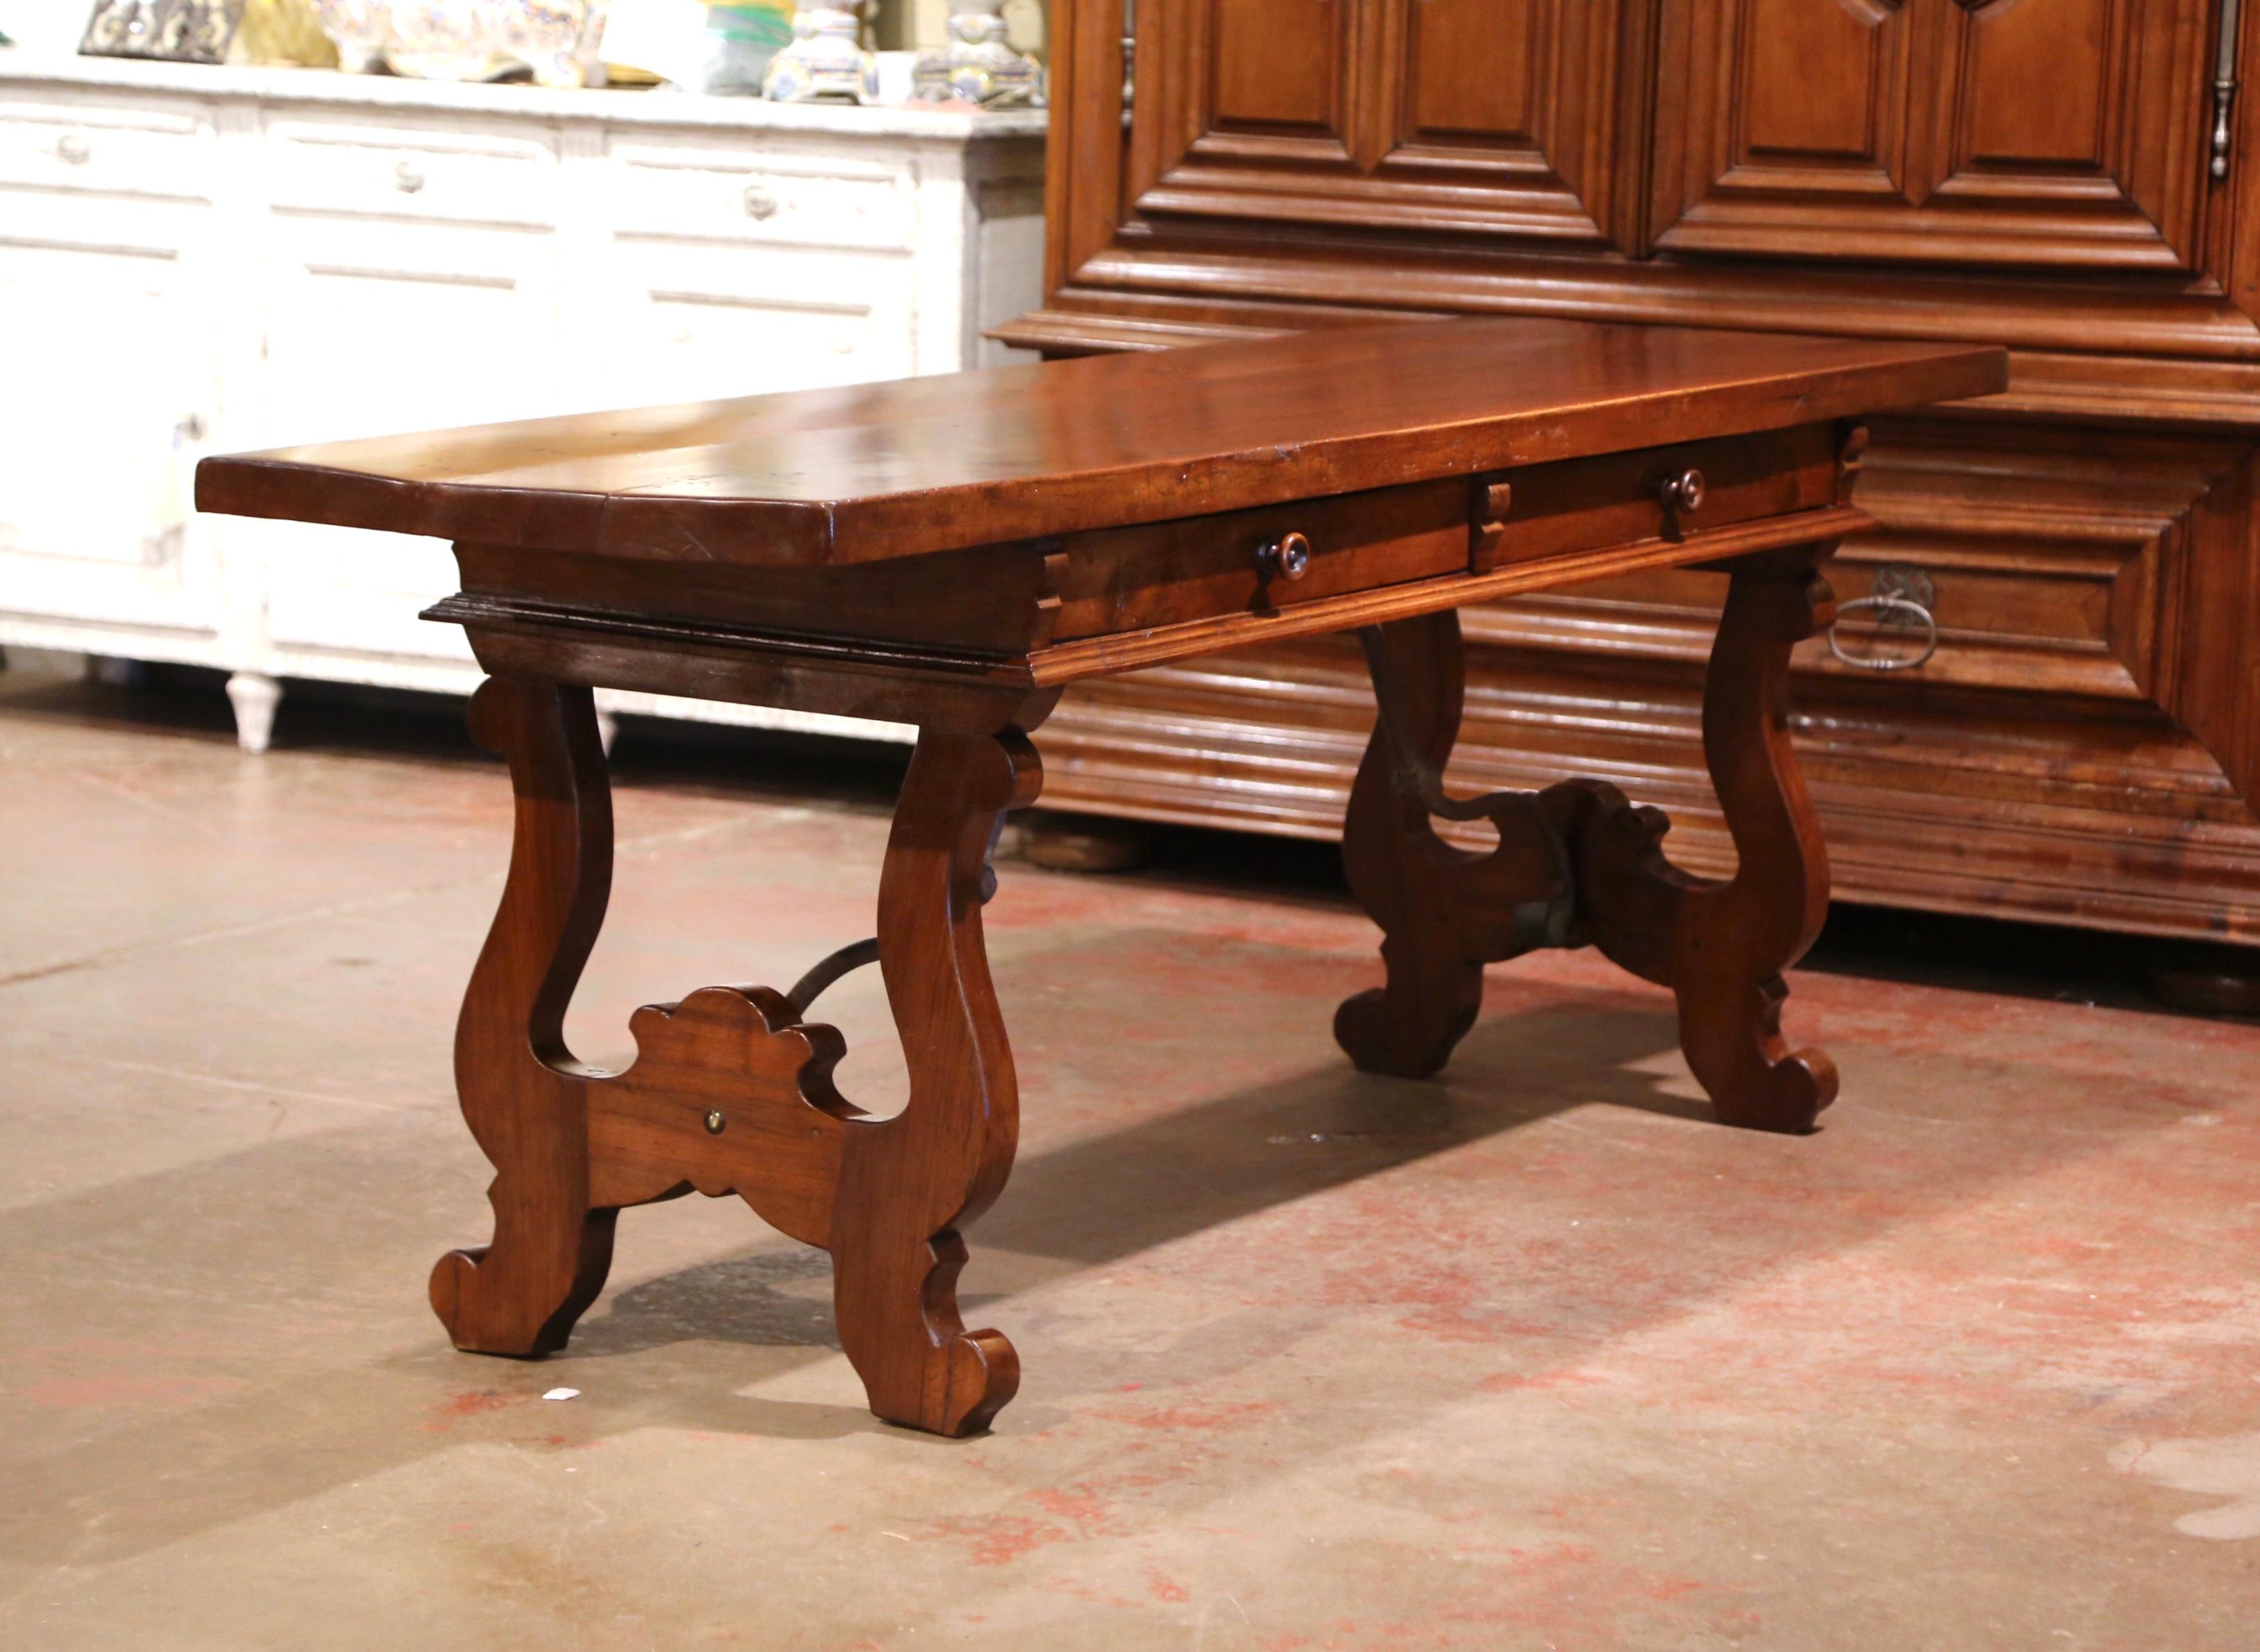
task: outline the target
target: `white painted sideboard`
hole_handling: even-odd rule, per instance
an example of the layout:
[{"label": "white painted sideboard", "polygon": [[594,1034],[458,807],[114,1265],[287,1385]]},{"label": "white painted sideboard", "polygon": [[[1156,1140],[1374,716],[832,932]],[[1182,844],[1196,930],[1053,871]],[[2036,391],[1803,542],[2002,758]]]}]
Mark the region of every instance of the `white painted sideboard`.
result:
[{"label": "white painted sideboard", "polygon": [[[281,680],[297,676],[466,693],[479,676],[457,629],[418,621],[418,609],[455,588],[451,555],[440,541],[194,514],[192,468],[203,454],[544,414],[946,372],[1006,358],[981,332],[1041,299],[1042,114],[803,107],[682,95],[451,85],[301,70],[245,70],[40,57],[0,49],[0,643],[225,669],[246,746],[263,747]],[[608,709],[807,726],[819,719],[616,694]]]}]

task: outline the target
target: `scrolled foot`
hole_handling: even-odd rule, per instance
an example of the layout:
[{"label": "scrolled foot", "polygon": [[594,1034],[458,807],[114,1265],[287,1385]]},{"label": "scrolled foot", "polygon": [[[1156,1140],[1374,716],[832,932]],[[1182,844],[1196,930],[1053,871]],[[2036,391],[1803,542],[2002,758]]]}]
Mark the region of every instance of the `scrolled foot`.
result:
[{"label": "scrolled foot", "polygon": [[1683,1044],[1695,1076],[1712,1097],[1719,1121],[1735,1126],[1794,1134],[1808,1134],[1837,1095],[1839,1078],[1834,1061],[1820,1048],[1790,1049],[1779,1031],[1780,1012],[1788,990],[1777,974],[1756,983],[1743,1012],[1692,1025],[1683,1013]]},{"label": "scrolled foot", "polygon": [[954,1438],[983,1431],[1019,1391],[1019,1357],[1006,1336],[994,1329],[965,1330],[956,1304],[956,1283],[968,1257],[963,1241],[955,1230],[946,1230],[926,1241],[898,1248],[883,1243],[835,1242],[835,1311],[843,1348],[865,1384],[871,1411],[883,1420]]},{"label": "scrolled foot", "polygon": [[575,1234],[557,1230],[546,1243],[514,1235],[490,1245],[454,1249],[441,1256],[429,1278],[429,1300],[456,1348],[462,1351],[522,1357],[540,1357],[564,1348],[575,1324],[601,1291],[611,1257],[616,1212],[589,1212]]},{"label": "scrolled foot", "polygon": [[1480,1009],[1481,968],[1447,959],[1444,969],[1423,969],[1420,962],[1391,957],[1393,948],[1385,944],[1383,952],[1391,985],[1362,991],[1344,1001],[1337,1009],[1333,1028],[1336,1041],[1361,1072],[1411,1078],[1430,1078],[1443,1069],[1455,1048],[1473,1026]]}]

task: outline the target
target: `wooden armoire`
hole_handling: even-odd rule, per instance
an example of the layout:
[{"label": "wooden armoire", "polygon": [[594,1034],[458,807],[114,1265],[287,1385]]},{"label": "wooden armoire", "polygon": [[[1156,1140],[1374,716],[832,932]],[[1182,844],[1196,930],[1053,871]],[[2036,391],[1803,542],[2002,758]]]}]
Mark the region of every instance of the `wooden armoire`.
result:
[{"label": "wooden armoire", "polygon": [[[1801,654],[1797,735],[1829,834],[1840,898],[2260,943],[2260,129],[2235,83],[2260,66],[2260,17],[2238,24],[2239,0],[1055,0],[1048,301],[1002,335],[1054,354],[1151,347],[1386,317],[1496,313],[2001,342],[2015,352],[2012,390],[1984,402],[1877,421],[1856,497],[1882,526],[1842,549],[1830,572],[1840,598],[1892,597],[1837,637]],[[1482,790],[1600,775],[1673,812],[1676,855],[1704,870],[1730,861],[1699,762],[1696,690],[1723,581],[1676,573],[1469,611],[1470,710],[1456,774]],[[1315,836],[1333,834],[1374,712],[1355,642],[1296,643],[1077,689],[1045,730],[1048,805]]]}]

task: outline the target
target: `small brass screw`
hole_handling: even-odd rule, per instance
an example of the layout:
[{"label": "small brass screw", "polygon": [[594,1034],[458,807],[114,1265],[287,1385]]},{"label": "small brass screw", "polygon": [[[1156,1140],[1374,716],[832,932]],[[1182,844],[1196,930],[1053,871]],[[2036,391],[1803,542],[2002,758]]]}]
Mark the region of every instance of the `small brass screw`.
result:
[{"label": "small brass screw", "polygon": [[717,1135],[723,1134],[728,1125],[726,1116],[721,1110],[713,1110],[705,1113],[704,1119],[704,1127],[708,1134]]}]

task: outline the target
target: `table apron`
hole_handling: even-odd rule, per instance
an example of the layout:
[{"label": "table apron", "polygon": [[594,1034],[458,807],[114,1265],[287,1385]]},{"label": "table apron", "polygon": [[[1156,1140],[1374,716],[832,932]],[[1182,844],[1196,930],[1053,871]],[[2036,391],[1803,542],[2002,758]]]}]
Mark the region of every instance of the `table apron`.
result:
[{"label": "table apron", "polygon": [[1711,565],[1766,551],[1833,542],[1870,525],[1863,511],[1840,505],[1635,543],[1348,592],[1264,612],[1237,612],[1001,654],[868,638],[806,636],[720,622],[619,612],[479,593],[457,594],[426,610],[426,619],[463,625],[480,663],[492,674],[929,726],[1031,726],[1067,684],[1241,647],[1388,623],[1487,600],[1649,569]]}]

